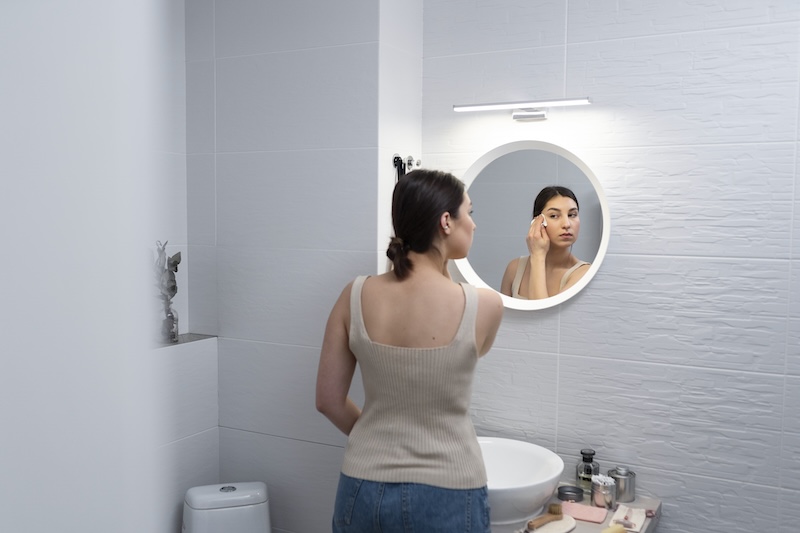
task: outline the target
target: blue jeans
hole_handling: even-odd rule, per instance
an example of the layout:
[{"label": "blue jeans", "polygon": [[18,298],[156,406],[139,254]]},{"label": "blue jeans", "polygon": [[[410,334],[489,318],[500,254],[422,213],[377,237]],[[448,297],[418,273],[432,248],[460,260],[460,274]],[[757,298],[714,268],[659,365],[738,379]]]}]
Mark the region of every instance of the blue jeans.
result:
[{"label": "blue jeans", "polygon": [[431,533],[435,532],[452,533],[490,533],[490,520],[487,487],[463,490],[446,489],[418,483],[386,483],[363,480],[340,474],[332,524],[332,533]]}]

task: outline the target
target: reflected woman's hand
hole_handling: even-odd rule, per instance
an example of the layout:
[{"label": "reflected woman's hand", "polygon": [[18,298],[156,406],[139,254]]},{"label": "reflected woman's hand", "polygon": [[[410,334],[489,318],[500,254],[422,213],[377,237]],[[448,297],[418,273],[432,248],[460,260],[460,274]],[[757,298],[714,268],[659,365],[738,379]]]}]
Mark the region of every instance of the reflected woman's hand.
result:
[{"label": "reflected woman's hand", "polygon": [[530,226],[529,232],[526,237],[526,241],[529,252],[531,256],[545,256],[549,250],[550,244],[550,240],[544,225],[545,219],[543,213],[534,218]]}]

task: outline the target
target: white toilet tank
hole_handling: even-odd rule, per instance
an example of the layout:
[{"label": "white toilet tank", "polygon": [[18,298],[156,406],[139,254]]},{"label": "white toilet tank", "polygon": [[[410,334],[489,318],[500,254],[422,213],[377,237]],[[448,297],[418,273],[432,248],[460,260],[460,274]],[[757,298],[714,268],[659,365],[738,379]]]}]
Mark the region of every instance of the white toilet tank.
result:
[{"label": "white toilet tank", "polygon": [[200,486],[191,488],[186,493],[184,505],[182,533],[270,533],[271,529],[268,504],[268,496],[266,484],[262,482],[247,482]]}]

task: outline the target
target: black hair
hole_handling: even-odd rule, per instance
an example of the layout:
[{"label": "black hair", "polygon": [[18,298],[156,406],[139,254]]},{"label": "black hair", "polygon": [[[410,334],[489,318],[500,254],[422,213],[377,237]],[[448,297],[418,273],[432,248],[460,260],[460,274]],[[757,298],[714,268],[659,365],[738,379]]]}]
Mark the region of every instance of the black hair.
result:
[{"label": "black hair", "polygon": [[552,185],[554,186],[547,186],[541,190],[534,201],[533,208],[532,218],[534,218],[542,213],[547,203],[553,198],[557,196],[563,196],[574,200],[579,210],[579,203],[573,191],[565,187]]},{"label": "black hair", "polygon": [[452,174],[436,170],[418,169],[403,175],[398,181],[393,192],[392,217],[395,236],[391,240],[386,253],[388,258],[393,262],[395,275],[401,280],[408,276],[413,267],[408,255],[409,251],[424,253],[430,249],[438,232],[440,216],[447,211],[453,219],[458,219],[460,206],[463,202],[465,189],[464,184]]}]

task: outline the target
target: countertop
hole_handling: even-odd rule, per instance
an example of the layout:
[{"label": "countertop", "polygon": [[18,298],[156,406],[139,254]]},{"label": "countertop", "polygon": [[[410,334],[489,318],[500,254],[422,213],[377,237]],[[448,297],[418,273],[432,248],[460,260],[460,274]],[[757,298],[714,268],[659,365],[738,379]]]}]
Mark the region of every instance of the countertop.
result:
[{"label": "countertop", "polygon": [[[661,500],[654,498],[640,495],[632,502],[622,504],[634,508],[640,508],[648,510],[655,510],[655,517],[646,519],[643,527],[641,533],[655,533],[661,513]],[[613,515],[613,511],[609,511],[604,522],[599,524],[580,520],[576,520],[576,526],[571,533],[598,533],[611,525],[611,519]],[[590,498],[588,496],[579,504],[590,505]],[[562,503],[556,496],[548,503]]]}]

